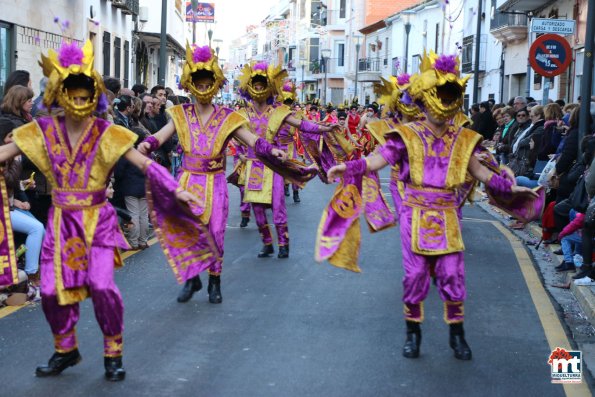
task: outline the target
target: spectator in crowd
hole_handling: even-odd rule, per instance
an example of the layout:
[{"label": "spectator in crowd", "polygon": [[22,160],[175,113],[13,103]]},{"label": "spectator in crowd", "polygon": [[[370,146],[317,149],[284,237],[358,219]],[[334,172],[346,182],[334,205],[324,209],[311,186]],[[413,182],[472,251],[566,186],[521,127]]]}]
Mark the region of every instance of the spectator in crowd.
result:
[{"label": "spectator in crowd", "polygon": [[143,102],[140,98],[136,97],[131,97],[133,108],[129,118],[129,122],[131,129],[134,127],[139,127],[144,131],[146,136],[151,133],[148,130],[141,122],[142,115],[143,109]]},{"label": "spectator in crowd", "polygon": [[130,129],[130,125],[129,120],[130,116],[133,111],[133,106],[131,97],[127,95],[123,95],[119,97],[119,100],[115,106],[114,113],[115,113],[114,122],[116,124],[124,127]]},{"label": "spectator in crowd", "polygon": [[[148,247],[148,210],[147,201],[145,195],[145,177],[143,172],[123,157],[118,162],[115,169],[115,184],[114,189],[119,195],[124,197],[126,208],[130,213],[133,226],[128,235],[129,244],[133,250],[144,249]],[[144,130],[134,126],[132,130],[139,136],[135,144],[135,149],[145,138]]]},{"label": "spectator in crowd", "polygon": [[143,107],[140,120],[141,122],[149,132],[154,133],[158,131],[157,126],[153,119],[153,97],[149,94],[142,94],[141,98],[143,102]]},{"label": "spectator in crowd", "polygon": [[166,92],[166,98],[167,98],[165,106],[167,107],[165,108],[169,108],[175,105],[180,104],[178,103],[177,102],[177,97],[175,97],[173,90],[169,87],[167,87],[165,88]]},{"label": "spectator in crowd", "polygon": [[565,108],[564,107],[566,104],[564,100],[563,99],[559,99],[554,102],[561,108]]},{"label": "spectator in crowd", "polygon": [[128,88],[121,88],[120,90],[119,97],[124,96],[122,95],[127,95],[131,97],[134,97],[135,95],[134,91]]},{"label": "spectator in crowd", "polygon": [[515,112],[513,108],[509,106],[505,106],[500,112],[502,120],[503,125],[501,134],[499,139],[496,145],[496,154],[499,159],[500,164],[504,165],[508,164],[508,155],[510,151],[510,144],[507,142],[510,142],[510,136],[514,134],[512,127],[515,123]]},{"label": "spectator in crowd", "polygon": [[471,129],[477,132],[483,136],[485,140],[491,140],[495,132],[497,125],[494,119],[490,110],[489,102],[482,102],[479,106],[479,114],[473,123]]},{"label": "spectator in crowd", "polygon": [[1,117],[11,119],[17,128],[18,127],[27,123],[32,120],[31,112],[33,105],[33,92],[30,88],[23,86],[15,85],[6,92],[0,106]]},{"label": "spectator in crowd", "polygon": [[547,162],[551,155],[555,154],[558,147],[562,140],[563,130],[559,127],[559,123],[563,116],[560,106],[556,103],[552,103],[544,106],[544,117],[545,121],[544,126],[544,133],[541,145],[538,152],[538,160]]},{"label": "spectator in crowd", "polygon": [[32,84],[29,72],[24,70],[15,70],[14,72],[10,73],[5,82],[4,87],[3,95],[6,95],[9,90],[14,86],[18,85],[26,87],[30,89],[32,88]]},{"label": "spectator in crowd", "polygon": [[[543,135],[544,116],[542,106],[536,106],[529,112],[531,123],[519,136],[514,143],[512,152],[515,159],[509,164],[516,177],[521,177],[533,178],[533,171],[537,157],[537,151],[540,146]],[[521,182],[517,178],[517,183]]]},{"label": "spectator in crowd", "polygon": [[40,91],[39,95],[34,99],[31,113],[32,117],[35,117],[37,113],[40,109],[40,105],[42,104],[42,100],[44,95],[46,86],[48,81],[48,78],[44,76],[40,81],[39,83]]},{"label": "spectator in crowd", "polygon": [[495,99],[491,98],[487,100],[488,107],[488,111],[494,112],[492,111],[496,110],[494,109],[495,103]]},{"label": "spectator in crowd", "polygon": [[139,97],[147,91],[147,87],[141,84],[136,84],[134,85],[133,85],[132,89],[134,92],[136,97]]},{"label": "spectator in crowd", "polygon": [[579,144],[578,139],[578,124],[580,107],[576,107],[572,112],[569,121],[569,130],[563,142],[563,147],[559,157],[556,163],[555,170],[551,175],[551,178],[559,180],[553,184],[558,185],[556,201],[557,203],[568,197],[572,191],[576,183],[576,178],[569,178],[568,173],[576,161],[577,160],[578,148]]},{"label": "spectator in crowd", "polygon": [[[3,173],[8,193],[8,197],[10,205],[10,218],[13,230],[27,235],[25,244],[27,248],[25,255],[25,271],[29,279],[39,281],[38,273],[42,242],[45,233],[43,224],[36,219],[29,211],[31,208],[23,191],[22,188],[34,188],[34,181],[20,181],[21,171],[21,165],[19,161],[15,159],[11,159],[4,164]],[[12,131],[16,126],[10,119],[4,118],[0,120],[0,145],[8,144],[12,142]],[[10,237],[7,233],[4,237]]]},{"label": "spectator in crowd", "polygon": [[560,241],[563,258],[563,262],[554,269],[559,272],[574,271],[576,268],[573,258],[575,254],[581,253],[582,249],[582,229],[584,225],[584,214],[571,210],[570,213],[570,223],[560,232],[558,237]]},{"label": "spectator in crowd", "polygon": [[514,110],[518,112],[520,110],[526,108],[527,104],[527,101],[525,97],[518,96],[514,98],[513,104]]},{"label": "spectator in crowd", "polygon": [[108,90],[112,92],[115,97],[119,97],[121,88],[121,84],[120,80],[112,77],[108,77],[104,79],[104,84],[107,89]]},{"label": "spectator in crowd", "polygon": [[480,115],[479,104],[474,104],[470,107],[469,112],[470,110],[471,125],[472,125],[476,124],[478,119]]}]

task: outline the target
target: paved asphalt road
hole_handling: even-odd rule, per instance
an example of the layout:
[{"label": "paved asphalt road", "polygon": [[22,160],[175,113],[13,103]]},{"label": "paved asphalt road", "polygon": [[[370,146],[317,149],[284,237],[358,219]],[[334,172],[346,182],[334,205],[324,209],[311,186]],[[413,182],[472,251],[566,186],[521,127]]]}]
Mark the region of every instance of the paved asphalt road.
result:
[{"label": "paved asphalt road", "polygon": [[52,338],[39,305],[26,307],[0,320],[1,396],[304,396],[564,396],[563,386],[551,384],[547,359],[550,353],[546,337],[510,243],[489,221],[491,217],[475,206],[464,210],[468,296],[465,308],[467,339],[473,351],[473,360],[465,363],[454,359],[448,344],[448,327],[443,321],[442,302],[433,286],[427,299],[421,358],[411,361],[400,356],[405,332],[401,300],[400,240],[396,227],[373,236],[364,230],[360,264],[364,272],[356,274],[312,261],[314,240],[322,208],[335,188],[314,181],[302,193],[302,204],[296,205],[287,198],[291,249],[289,260],[255,258],[261,243],[253,220],[247,229],[239,229],[238,191],[230,186],[231,206],[222,282],[223,304],[209,305],[205,290],[198,293],[187,305],[175,302],[179,289],[158,245],[130,257],[115,277],[125,300],[124,363],[128,373],[125,382],[109,383],[103,379],[102,338],[89,300],[82,304],[78,333],[82,362],[56,378],[40,379],[33,376],[36,365],[45,362],[52,353]]}]

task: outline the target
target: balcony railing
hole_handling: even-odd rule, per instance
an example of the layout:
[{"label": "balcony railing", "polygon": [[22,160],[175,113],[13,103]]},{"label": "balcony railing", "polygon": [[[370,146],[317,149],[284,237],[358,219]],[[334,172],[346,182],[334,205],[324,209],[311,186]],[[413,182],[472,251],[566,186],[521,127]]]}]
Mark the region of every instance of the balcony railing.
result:
[{"label": "balcony railing", "polygon": [[381,68],[385,63],[382,58],[378,57],[373,58],[360,58],[358,61],[358,72],[381,72]]},{"label": "balcony railing", "polygon": [[526,14],[520,13],[511,14],[509,13],[497,13],[491,21],[490,32],[496,39],[504,43],[510,43],[519,42],[526,39],[528,32],[528,18]]},{"label": "balcony railing", "polygon": [[497,12],[491,22],[490,30],[494,30],[499,29],[505,27],[511,27],[515,26],[520,27],[528,27],[528,18],[526,14],[511,14],[501,13]]},{"label": "balcony railing", "polygon": [[341,25],[345,23],[346,11],[344,10],[326,10],[324,9],[321,11],[312,12],[311,17],[311,23],[314,25],[324,26],[331,25]]},{"label": "balcony railing", "polygon": [[114,7],[119,8],[121,9],[122,13],[127,14],[138,15],[139,9],[139,0],[112,0],[112,3]]}]

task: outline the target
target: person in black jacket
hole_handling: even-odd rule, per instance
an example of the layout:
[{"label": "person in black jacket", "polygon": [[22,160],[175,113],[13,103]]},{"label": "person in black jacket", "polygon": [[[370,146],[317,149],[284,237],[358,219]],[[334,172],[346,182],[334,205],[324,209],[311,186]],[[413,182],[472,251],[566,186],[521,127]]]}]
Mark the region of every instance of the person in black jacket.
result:
[{"label": "person in black jacket", "polygon": [[568,180],[567,175],[570,170],[577,160],[578,154],[578,147],[579,143],[578,138],[578,124],[580,108],[575,108],[572,112],[569,121],[569,130],[563,141],[563,148],[556,164],[555,171],[550,177],[559,179],[559,186],[557,190],[556,202],[559,202],[568,197],[573,190],[576,182]]},{"label": "person in black jacket", "polygon": [[[115,178],[115,183],[114,187],[115,193],[118,197],[123,197],[126,208],[130,213],[133,226],[128,237],[129,242],[133,250],[144,249],[148,247],[148,210],[147,201],[145,195],[145,176],[139,169],[123,157],[117,163],[114,174]],[[144,130],[137,127],[132,127],[132,131],[138,135],[135,147],[146,138]]]}]

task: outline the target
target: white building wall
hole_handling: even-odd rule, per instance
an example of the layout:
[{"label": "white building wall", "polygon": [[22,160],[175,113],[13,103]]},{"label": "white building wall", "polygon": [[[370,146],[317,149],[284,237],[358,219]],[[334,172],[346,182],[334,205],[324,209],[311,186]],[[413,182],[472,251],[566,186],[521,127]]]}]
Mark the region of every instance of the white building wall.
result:
[{"label": "white building wall", "polygon": [[36,95],[39,93],[38,83],[43,76],[42,70],[38,65],[41,53],[47,54],[49,48],[55,49],[59,48],[65,36],[58,24],[54,23],[54,17],[58,17],[62,21],[67,20],[71,24],[67,34],[77,41],[83,41],[85,28],[80,16],[83,12],[84,7],[81,1],[69,0],[54,0],[49,8],[46,0],[32,0],[28,1],[12,0],[3,0],[0,21],[6,22],[13,25],[13,30],[16,45],[14,49],[15,63],[15,70],[28,70],[31,75],[32,87]]},{"label": "white building wall", "polygon": [[[114,38],[120,37],[120,81],[124,83],[125,62],[124,45],[127,40],[129,44],[129,61],[128,88],[134,84],[133,80],[134,72],[131,59],[133,51],[132,44],[132,37],[133,25],[131,16],[122,13],[120,9],[114,7],[110,1],[104,0],[84,0],[85,5],[83,9],[86,14],[81,14],[77,18],[82,21],[81,15],[85,15],[84,21],[85,25],[85,38],[92,39],[95,50],[95,67],[102,75],[104,62],[110,62],[110,75],[114,77],[115,67],[115,55]],[[110,59],[104,59],[103,54],[103,32],[110,32]],[[92,6],[95,15],[91,20],[90,10]]]},{"label": "white building wall", "polygon": [[[180,55],[168,49],[166,61],[165,86],[171,88],[177,94],[184,94],[178,87],[178,83],[182,73],[182,61],[185,56],[185,50],[186,42],[192,42],[191,24],[185,22],[185,2],[183,2],[181,12],[176,7],[175,0],[168,0],[167,5],[167,34],[182,47]],[[153,0],[140,0],[139,7],[148,7],[148,21],[139,23],[139,31],[147,33],[155,33],[159,34],[161,31],[161,20],[162,12],[161,1]],[[158,75],[160,59],[159,52],[159,44],[150,46],[149,55],[148,78],[147,85],[149,89],[153,86],[158,84]],[[212,26],[201,23],[197,23],[197,42],[202,43],[206,30]]]}]

